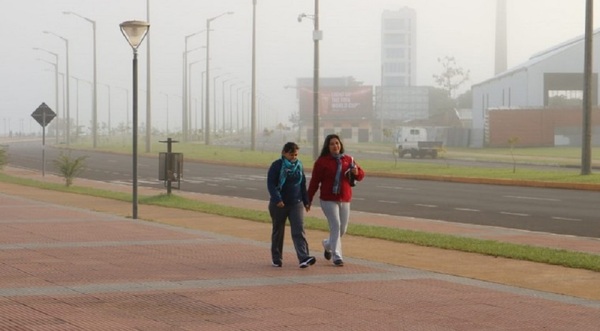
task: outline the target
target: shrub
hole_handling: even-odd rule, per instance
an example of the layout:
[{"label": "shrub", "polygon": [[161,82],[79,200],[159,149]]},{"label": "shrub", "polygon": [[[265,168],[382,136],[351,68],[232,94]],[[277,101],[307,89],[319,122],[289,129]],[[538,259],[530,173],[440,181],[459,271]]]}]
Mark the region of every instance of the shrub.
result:
[{"label": "shrub", "polygon": [[61,153],[58,158],[54,160],[54,164],[62,177],[65,179],[65,184],[67,187],[71,186],[75,177],[82,173],[85,167],[85,160],[88,156],[81,156],[76,158],[71,156],[69,152],[68,154]]}]

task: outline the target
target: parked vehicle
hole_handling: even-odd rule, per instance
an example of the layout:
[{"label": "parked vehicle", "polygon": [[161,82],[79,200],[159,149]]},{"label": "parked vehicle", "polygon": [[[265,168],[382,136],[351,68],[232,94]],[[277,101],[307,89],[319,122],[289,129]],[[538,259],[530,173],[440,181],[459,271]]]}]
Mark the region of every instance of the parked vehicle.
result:
[{"label": "parked vehicle", "polygon": [[408,154],[410,154],[412,158],[423,158],[429,156],[432,158],[437,158],[439,150],[443,148],[443,142],[439,141],[429,140],[426,128],[421,127],[400,127],[396,134],[396,149],[399,157],[403,157]]}]

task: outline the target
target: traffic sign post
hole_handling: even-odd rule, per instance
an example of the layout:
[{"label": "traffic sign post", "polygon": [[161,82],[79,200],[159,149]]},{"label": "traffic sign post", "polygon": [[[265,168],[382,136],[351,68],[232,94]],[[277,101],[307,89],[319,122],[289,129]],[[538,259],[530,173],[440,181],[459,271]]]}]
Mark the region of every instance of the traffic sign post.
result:
[{"label": "traffic sign post", "polygon": [[43,137],[42,146],[43,144],[42,153],[42,175],[45,176],[45,127],[56,117],[56,113],[48,106],[44,102],[30,115],[43,127]]}]

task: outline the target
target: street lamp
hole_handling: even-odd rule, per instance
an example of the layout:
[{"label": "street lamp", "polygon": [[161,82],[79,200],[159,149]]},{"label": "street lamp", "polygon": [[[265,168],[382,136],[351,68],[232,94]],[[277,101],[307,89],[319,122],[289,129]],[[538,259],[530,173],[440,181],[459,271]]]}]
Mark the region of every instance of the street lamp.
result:
[{"label": "street lamp", "polygon": [[210,126],[209,105],[210,75],[210,71],[209,67],[210,63],[210,47],[209,49],[210,43],[210,23],[214,20],[225,15],[230,15],[234,12],[229,11],[208,19],[207,20],[206,35],[207,33],[206,42],[206,97],[205,102],[206,108],[205,106],[206,111],[205,118],[205,144],[210,146],[210,131],[209,133]]},{"label": "street lamp", "polygon": [[[232,108],[233,110],[232,92],[232,88],[235,86],[237,86],[243,82],[239,81],[237,82],[231,83],[229,87],[229,132],[232,136],[233,134],[233,113]],[[223,115],[224,117],[225,119],[225,115]]]},{"label": "street lamp", "polygon": [[322,31],[319,30],[319,0],[315,0],[315,4],[314,15],[300,14],[297,21],[301,22],[303,18],[309,18],[313,19],[314,23],[313,39],[314,43],[314,63],[313,86],[313,157],[316,161],[319,155],[319,79],[319,42],[322,38]]},{"label": "street lamp", "polygon": [[120,30],[132,48],[133,52],[133,98],[132,102],[133,110],[132,131],[133,147],[132,153],[133,165],[132,169],[133,175],[133,195],[132,218],[137,220],[138,208],[137,179],[137,152],[138,118],[138,87],[137,50],[148,32],[150,25],[149,23],[142,21],[126,21],[120,24]]},{"label": "street lamp", "polygon": [[188,50],[188,39],[205,31],[203,30],[190,34],[185,36],[185,49],[183,53],[183,92],[182,90],[184,102],[182,103],[183,107],[182,112],[182,120],[183,140],[186,141],[188,140],[188,130],[190,126],[189,121],[189,108],[190,104],[188,95],[189,91],[188,82],[189,84],[188,75],[188,67],[187,54],[192,51],[197,49]]},{"label": "street lamp", "polygon": [[[214,98],[213,104],[214,124],[215,134],[216,134],[218,129],[217,120],[217,111],[216,92],[216,88],[217,87],[213,88],[213,100]],[[218,78],[228,75],[230,73],[223,73],[223,74],[216,76],[213,79],[213,85],[217,86],[216,85],[216,82]]]},{"label": "street lamp", "polygon": [[[59,90],[58,86],[59,82],[58,81],[58,71],[59,55],[56,53],[41,48],[35,47],[32,49],[43,51],[48,53],[54,56],[56,60],[55,63],[53,63],[47,62],[55,66],[55,109],[58,117],[59,111]],[[57,119],[55,127],[55,137],[57,144],[58,142],[58,138],[59,130],[58,119]]]},{"label": "street lamp", "polygon": [[92,103],[93,107],[92,114],[92,130],[93,144],[93,148],[97,148],[97,69],[96,52],[96,22],[86,17],[80,15],[74,12],[64,11],[63,14],[67,15],[71,14],[81,18],[92,24],[93,34],[93,99]]},{"label": "street lamp", "polygon": [[108,121],[107,123],[108,127],[107,136],[110,140],[111,134],[111,89],[110,85],[106,84],[100,84],[107,87],[108,95]]},{"label": "street lamp", "polygon": [[222,127],[223,135],[225,135],[225,130],[226,132],[225,125],[225,83],[229,81],[230,81],[234,80],[230,78],[231,79],[223,80],[222,83]]},{"label": "street lamp", "polygon": [[[69,83],[69,79],[66,79],[66,96],[67,100],[66,105],[66,143],[68,147],[70,144],[70,112]],[[43,33],[53,35],[63,40],[65,44],[66,50],[66,77],[70,77],[69,72],[69,43],[68,39],[49,31],[43,31]]]},{"label": "street lamp", "polygon": [[[193,65],[200,62],[200,60],[198,60],[192,62],[188,64],[188,70],[187,68],[188,73],[187,86],[186,84],[187,94],[188,114],[187,121],[188,125],[188,129],[192,127],[192,117],[191,113],[192,113],[190,108],[191,106],[191,102],[192,88],[191,90],[192,82],[192,69]],[[195,129],[197,130],[197,125]]]},{"label": "street lamp", "polygon": [[252,44],[252,69],[251,94],[252,92],[251,103],[251,149],[253,152],[256,148],[256,10],[257,0],[253,0],[253,11]]}]

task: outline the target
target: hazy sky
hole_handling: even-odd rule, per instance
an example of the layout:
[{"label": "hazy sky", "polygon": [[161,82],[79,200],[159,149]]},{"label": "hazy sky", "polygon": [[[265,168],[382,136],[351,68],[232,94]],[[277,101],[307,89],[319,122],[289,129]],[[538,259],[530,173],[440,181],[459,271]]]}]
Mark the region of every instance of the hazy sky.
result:
[{"label": "hazy sky", "polygon": [[[59,54],[59,71],[65,72],[65,44],[59,37],[42,33],[45,29],[68,39],[70,75],[82,80],[77,85],[74,79],[70,83],[71,116],[74,120],[79,106],[79,124],[88,125],[91,118],[91,86],[92,74],[92,24],[76,16],[64,15],[62,11],[72,11],[97,22],[98,99],[98,122],[108,122],[108,85],[111,86],[111,122],[113,127],[126,120],[127,106],[131,118],[132,51],[119,30],[119,23],[128,20],[146,20],[146,0],[0,0],[0,39],[2,50],[0,57],[0,135],[6,135],[8,131],[40,132],[41,128],[29,115],[43,102],[54,108],[54,67],[44,61],[54,62],[53,56],[34,47],[42,48]],[[324,36],[320,44],[320,77],[352,76],[368,85],[377,85],[380,79],[380,32],[382,11],[411,7],[417,11],[417,85],[433,85],[432,75],[440,72],[439,57],[454,56],[459,65],[471,72],[471,85],[493,77],[494,49],[495,0],[409,0],[401,1],[379,0],[320,0],[320,26]],[[169,115],[168,124],[171,131],[181,127],[182,62],[185,36],[206,29],[206,19],[228,11],[235,12],[212,21],[210,38],[211,77],[224,73],[236,83],[231,89],[227,81],[225,98],[229,103],[229,90],[233,91],[233,104],[235,108],[239,88],[249,88],[251,82],[252,0],[150,0],[152,102],[153,126],[163,129],[167,126],[167,98]],[[279,122],[287,123],[290,114],[297,111],[296,92],[283,86],[294,85],[297,77],[313,77],[313,20],[296,21],[300,13],[313,14],[315,0],[257,0],[257,88],[265,112],[259,115],[259,124],[272,126]],[[508,0],[508,68],[526,61],[533,54],[571,38],[584,35],[585,0]],[[192,94],[200,108],[200,77],[205,68],[205,49],[189,52],[189,63],[199,61],[192,66]],[[146,40],[139,50],[140,122],[145,122]],[[188,39],[188,50],[206,45],[206,32]],[[221,123],[222,78],[217,78],[218,118],[217,123]],[[596,9],[594,27],[600,26],[600,18]]]}]

